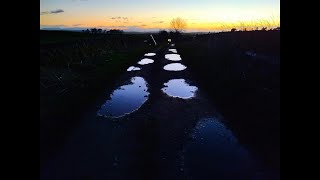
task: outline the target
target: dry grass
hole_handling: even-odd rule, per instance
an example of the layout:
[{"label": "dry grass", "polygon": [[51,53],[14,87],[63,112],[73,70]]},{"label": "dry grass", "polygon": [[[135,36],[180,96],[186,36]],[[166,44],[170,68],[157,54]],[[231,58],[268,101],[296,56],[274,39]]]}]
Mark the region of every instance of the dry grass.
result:
[{"label": "dry grass", "polygon": [[278,16],[274,16],[274,15],[264,19],[259,19],[248,21],[240,21],[232,23],[217,23],[217,29],[221,30],[222,31],[229,31],[233,28],[234,28],[240,31],[248,31],[266,29],[273,29],[279,27],[280,27],[280,17]]}]

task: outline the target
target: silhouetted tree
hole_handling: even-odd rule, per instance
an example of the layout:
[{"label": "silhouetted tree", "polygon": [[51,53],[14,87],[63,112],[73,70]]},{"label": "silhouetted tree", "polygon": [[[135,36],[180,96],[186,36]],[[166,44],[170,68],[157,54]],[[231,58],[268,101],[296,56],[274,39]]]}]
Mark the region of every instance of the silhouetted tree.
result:
[{"label": "silhouetted tree", "polygon": [[262,31],[266,31],[267,29],[267,27],[264,27],[260,30]]},{"label": "silhouetted tree", "polygon": [[96,28],[92,28],[91,31],[92,34],[97,34],[97,29]]},{"label": "silhouetted tree", "polygon": [[97,31],[100,35],[102,33],[102,29],[98,29]]},{"label": "silhouetted tree", "polygon": [[232,28],[231,31],[231,32],[235,32],[236,30],[236,28]]},{"label": "silhouetted tree", "polygon": [[123,34],[123,30],[117,29],[112,29],[107,32],[109,34]]},{"label": "silhouetted tree", "polygon": [[169,35],[169,33],[165,30],[160,30],[158,34],[160,41],[166,41],[168,39]]},{"label": "silhouetted tree", "polygon": [[179,17],[172,19],[170,23],[170,27],[177,33],[180,33],[184,31],[187,25],[186,21],[183,19]]}]

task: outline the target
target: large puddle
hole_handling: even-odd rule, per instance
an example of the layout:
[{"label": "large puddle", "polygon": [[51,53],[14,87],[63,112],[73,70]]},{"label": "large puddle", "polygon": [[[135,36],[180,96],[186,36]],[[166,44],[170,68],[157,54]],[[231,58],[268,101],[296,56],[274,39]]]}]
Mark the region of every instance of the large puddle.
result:
[{"label": "large puddle", "polygon": [[187,68],[187,67],[180,63],[171,63],[166,65],[162,68],[165,70],[170,71],[181,71]]},{"label": "large puddle", "polygon": [[166,53],[165,58],[172,61],[180,61],[181,59],[180,55],[178,54],[167,54]]},{"label": "large puddle", "polygon": [[113,91],[113,92],[110,96],[110,100],[107,100],[101,107],[99,111],[98,109],[97,115],[100,116],[117,118],[133,112],[141,107],[148,98],[149,94],[148,90],[147,83],[142,77],[132,77],[131,80],[130,84],[124,85]]},{"label": "large puddle", "polygon": [[133,66],[131,66],[126,70],[129,71],[136,71],[141,70],[141,68]]},{"label": "large puddle", "polygon": [[174,97],[176,97],[184,99],[189,99],[195,96],[195,92],[199,89],[195,86],[191,86],[183,79],[174,79],[170,80],[166,83],[164,83],[165,88],[160,89],[169,96]]},{"label": "large puddle", "polygon": [[193,179],[202,179],[205,177],[214,177],[218,179],[233,179],[236,177],[240,179],[252,179],[256,174],[253,161],[246,149],[239,144],[231,131],[224,126],[218,119],[212,118],[206,118],[200,120],[196,126],[191,136],[192,140],[184,147],[184,165]]},{"label": "large puddle", "polygon": [[168,51],[172,52],[173,53],[177,53],[177,50],[175,49],[169,49]]},{"label": "large puddle", "polygon": [[144,58],[138,62],[138,64],[143,65],[149,64],[154,62],[154,60],[148,58]]},{"label": "large puddle", "polygon": [[155,53],[147,53],[143,56],[155,56],[157,54]]}]

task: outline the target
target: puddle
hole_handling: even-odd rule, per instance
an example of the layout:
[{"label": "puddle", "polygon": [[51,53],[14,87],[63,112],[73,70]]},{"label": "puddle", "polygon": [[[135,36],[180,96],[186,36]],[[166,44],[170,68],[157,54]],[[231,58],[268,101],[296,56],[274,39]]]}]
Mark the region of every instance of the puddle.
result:
[{"label": "puddle", "polygon": [[249,56],[255,57],[256,55],[256,53],[252,51],[246,51],[245,54]]},{"label": "puddle", "polygon": [[177,50],[175,49],[169,49],[168,51],[172,52],[173,53],[177,53]]},{"label": "puddle", "polygon": [[170,71],[181,71],[187,68],[187,67],[180,63],[171,63],[166,65],[162,68],[165,70]]},{"label": "puddle", "polygon": [[101,107],[99,111],[98,109],[97,115],[100,116],[117,118],[133,112],[141,107],[148,98],[149,94],[148,90],[147,83],[142,77],[133,77],[130,84],[124,85],[113,91],[113,92],[110,96],[110,100],[107,100]]},{"label": "puddle", "polygon": [[174,79],[170,80],[166,83],[164,83],[165,88],[160,89],[169,96],[174,97],[176,97],[184,99],[189,99],[194,97],[195,96],[195,92],[199,89],[195,86],[191,86],[187,83],[186,83],[184,79]]},{"label": "puddle", "polygon": [[131,66],[126,70],[129,71],[136,71],[141,70],[141,68],[133,66]]},{"label": "puddle", "polygon": [[180,55],[178,54],[167,54],[166,53],[165,58],[172,61],[180,61],[181,59]]},{"label": "puddle", "polygon": [[154,60],[147,58],[145,58],[141,60],[138,62],[138,64],[143,65],[149,64],[154,62]]},{"label": "puddle", "polygon": [[147,53],[143,56],[155,56],[157,54],[155,53]]},{"label": "puddle", "polygon": [[189,170],[190,175],[195,179],[203,179],[203,177],[215,177],[218,179],[232,179],[237,176],[240,179],[252,179],[252,176],[257,173],[255,167],[254,161],[245,148],[238,143],[231,130],[227,129],[217,118],[206,118],[200,120],[196,126],[191,136],[192,140],[188,143],[186,145],[184,149],[184,161],[185,168]]}]

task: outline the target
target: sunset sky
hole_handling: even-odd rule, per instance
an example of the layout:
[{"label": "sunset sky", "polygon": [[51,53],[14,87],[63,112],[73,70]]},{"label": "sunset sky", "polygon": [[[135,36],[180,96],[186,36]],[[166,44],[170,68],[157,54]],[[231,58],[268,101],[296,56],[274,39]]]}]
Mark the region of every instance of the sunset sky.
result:
[{"label": "sunset sky", "polygon": [[187,31],[213,31],[231,27],[241,23],[250,26],[257,26],[266,20],[273,26],[280,26],[280,0],[40,0],[40,29],[50,29],[60,28],[64,29],[89,28],[95,27],[103,29],[122,29],[126,31],[153,31],[161,29],[165,29],[169,30],[170,26],[170,20],[176,17],[180,17],[186,20],[187,24]]}]

